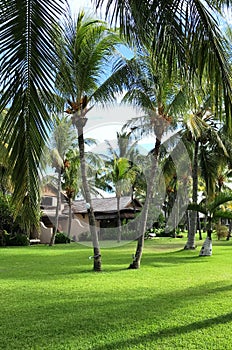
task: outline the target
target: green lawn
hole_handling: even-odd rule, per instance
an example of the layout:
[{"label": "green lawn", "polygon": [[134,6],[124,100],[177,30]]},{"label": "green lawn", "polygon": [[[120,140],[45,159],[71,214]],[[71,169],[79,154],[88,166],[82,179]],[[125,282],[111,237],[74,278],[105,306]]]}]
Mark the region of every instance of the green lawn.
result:
[{"label": "green lawn", "polygon": [[75,244],[51,247],[45,246],[34,246],[22,248],[0,248],[1,297],[0,324],[0,349],[74,349],[114,350],[121,349],[197,349],[232,350],[232,242],[214,241],[213,257],[198,257],[201,242],[195,251],[182,251],[186,239],[159,239],[146,241],[141,270],[127,270],[136,242],[116,248],[106,248],[102,250],[103,273],[92,273],[92,261],[87,258],[92,254],[91,248]]}]

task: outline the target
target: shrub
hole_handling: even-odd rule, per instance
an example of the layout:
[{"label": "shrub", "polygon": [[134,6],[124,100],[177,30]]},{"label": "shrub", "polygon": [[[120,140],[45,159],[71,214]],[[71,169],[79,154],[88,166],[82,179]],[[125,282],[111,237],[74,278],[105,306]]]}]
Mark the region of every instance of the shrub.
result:
[{"label": "shrub", "polygon": [[0,246],[6,246],[7,236],[9,235],[7,231],[5,230],[1,230],[0,228]]},{"label": "shrub", "polygon": [[219,224],[217,224],[216,227],[216,234],[219,241],[222,238],[224,238],[228,236],[228,230],[227,226]]},{"label": "shrub", "polygon": [[0,246],[8,245],[13,246],[25,246],[29,244],[29,241],[27,236],[21,228],[19,224],[20,223],[20,219],[18,216],[15,220],[14,217],[14,208],[11,203],[11,199],[10,196],[6,196],[1,193],[0,194]]},{"label": "shrub", "polygon": [[170,237],[171,235],[171,233],[169,232],[165,232],[164,228],[156,228],[148,230],[145,234],[146,239],[147,238],[149,237],[149,233],[155,233],[156,235],[156,237]]},{"label": "shrub", "polygon": [[17,234],[6,235],[6,245],[9,246],[28,246],[29,244],[29,240],[27,235],[22,233],[15,233]]},{"label": "shrub", "polygon": [[69,243],[70,243],[70,239],[65,234],[61,232],[57,232],[59,233],[56,233],[55,240],[55,244],[61,244],[66,243],[64,244]]}]

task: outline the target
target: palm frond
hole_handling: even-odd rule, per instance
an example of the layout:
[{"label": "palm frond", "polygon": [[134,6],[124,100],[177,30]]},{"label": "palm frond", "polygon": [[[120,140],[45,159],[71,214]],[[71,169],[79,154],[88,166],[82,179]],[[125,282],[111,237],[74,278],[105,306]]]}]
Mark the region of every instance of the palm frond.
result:
[{"label": "palm frond", "polygon": [[190,203],[187,208],[189,210],[191,210],[199,212],[203,214],[207,215],[208,212],[206,207],[200,204],[192,203]]},{"label": "palm frond", "polygon": [[115,31],[108,29],[107,25],[103,21],[94,19],[86,16],[82,11],[78,16],[77,20],[68,17],[64,25],[64,30],[57,49],[59,60],[59,66],[56,84],[57,88],[61,91],[63,96],[74,101],[79,100],[84,94],[88,95],[88,101],[95,100],[93,96],[105,79],[106,72],[109,71],[108,66],[113,54],[117,47],[122,41]]},{"label": "palm frond", "polygon": [[214,212],[219,206],[228,202],[232,201],[232,193],[230,192],[222,192],[217,195],[214,200],[208,203],[208,207],[211,212]]},{"label": "palm frond", "polygon": [[179,71],[186,81],[192,81],[197,74],[201,79],[206,74],[214,103],[216,115],[221,115],[223,102],[224,102],[227,124],[231,130],[232,122],[232,96],[231,73],[227,52],[229,52],[226,39],[221,32],[215,14],[222,14],[223,6],[231,6],[231,1],[210,1],[204,2],[199,0],[183,1],[175,1],[169,0],[162,2],[157,0],[147,1],[121,0],[115,1],[94,0],[94,2],[97,8],[106,3],[106,15],[111,16],[112,20],[120,23],[121,31],[130,37],[136,37],[138,41],[142,41],[148,48],[153,41],[152,50],[157,64],[161,67],[168,67],[169,76],[174,75]]},{"label": "palm frond", "polygon": [[22,217],[27,229],[34,223],[38,223],[39,190],[38,185],[40,159],[50,125],[50,117],[42,101],[48,101],[52,99],[51,92],[53,88],[55,59],[51,27],[57,27],[57,18],[64,8],[65,0],[43,0],[39,1],[31,0],[12,0],[4,3],[1,9],[0,55],[1,75],[0,82],[1,90],[0,107],[2,111],[5,107],[9,107],[1,127],[1,135],[3,142],[8,144],[9,156],[12,169],[12,180],[15,184],[13,198],[17,211],[21,210]]},{"label": "palm frond", "polygon": [[223,211],[224,210],[218,210],[214,212],[214,218],[219,218],[228,219],[232,219],[232,212],[227,210]]}]

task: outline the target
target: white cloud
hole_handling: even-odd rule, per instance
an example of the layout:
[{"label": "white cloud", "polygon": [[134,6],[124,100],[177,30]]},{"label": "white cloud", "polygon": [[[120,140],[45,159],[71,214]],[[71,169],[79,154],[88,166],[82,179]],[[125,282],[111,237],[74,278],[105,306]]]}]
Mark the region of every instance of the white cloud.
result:
[{"label": "white cloud", "polygon": [[[68,0],[71,10],[73,14],[78,14],[79,11],[84,9],[85,11],[91,15],[96,14],[96,10],[95,6],[91,0]],[[102,18],[103,20],[105,11],[105,6],[103,6],[102,9],[97,11],[97,13],[98,17]]]}]

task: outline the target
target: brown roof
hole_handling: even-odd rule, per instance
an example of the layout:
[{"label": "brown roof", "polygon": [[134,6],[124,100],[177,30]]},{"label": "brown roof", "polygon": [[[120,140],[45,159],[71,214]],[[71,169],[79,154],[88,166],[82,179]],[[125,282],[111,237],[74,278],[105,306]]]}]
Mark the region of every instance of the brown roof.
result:
[{"label": "brown roof", "polygon": [[[111,197],[109,198],[93,198],[92,201],[93,208],[94,212],[113,212],[117,211],[117,201],[116,197]],[[134,201],[134,205],[133,204],[130,196],[125,196],[120,198],[120,210],[124,210],[129,209],[134,210],[134,207],[137,209],[142,207],[140,203],[135,198]],[[84,200],[73,201],[73,212],[76,213],[87,213],[86,205],[86,201]],[[66,213],[67,209],[64,209],[63,213]]]}]

